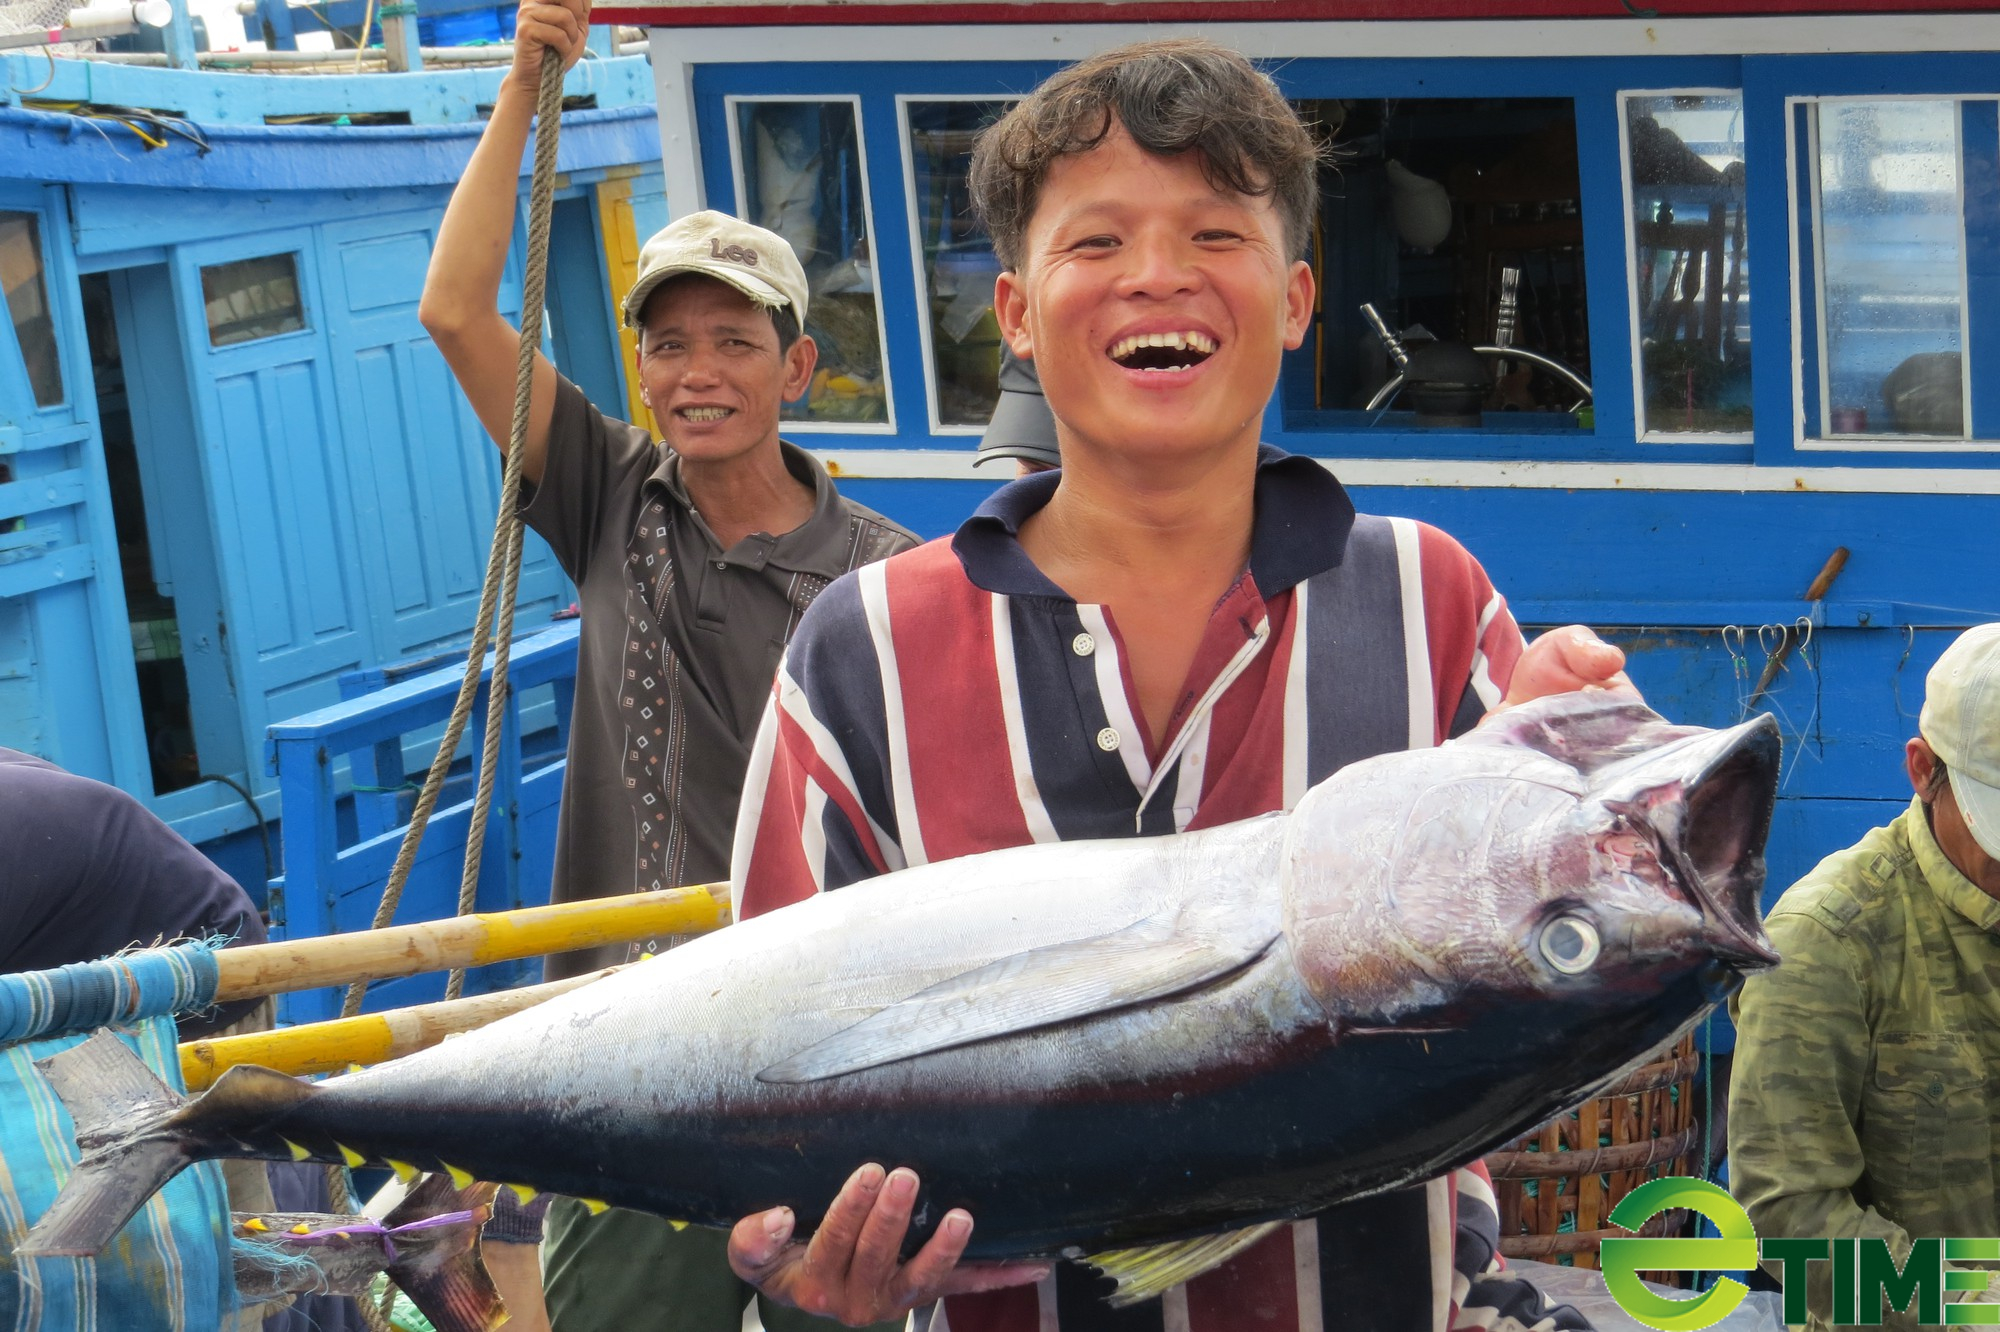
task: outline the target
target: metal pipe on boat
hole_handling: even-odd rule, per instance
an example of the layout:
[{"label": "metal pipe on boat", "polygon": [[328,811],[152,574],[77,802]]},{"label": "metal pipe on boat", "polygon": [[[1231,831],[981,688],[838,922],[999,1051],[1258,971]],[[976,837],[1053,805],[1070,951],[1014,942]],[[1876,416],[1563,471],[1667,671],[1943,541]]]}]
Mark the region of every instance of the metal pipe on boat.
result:
[{"label": "metal pipe on boat", "polygon": [[270,1031],[186,1042],[178,1046],[181,1067],[188,1092],[203,1091],[228,1069],[240,1064],[255,1064],[291,1075],[331,1073],[400,1057],[439,1044],[449,1036],[474,1029],[620,971],[623,967],[612,968],[545,984]]},{"label": "metal pipe on boat", "polygon": [[0,49],[55,45],[126,34],[143,27],[164,28],[172,21],[173,13],[169,0],[138,0],[134,3],[71,10],[62,27],[22,33],[0,34]]},{"label": "metal pipe on boat", "polygon": [[215,1003],[369,980],[381,980],[673,935],[705,932],[729,923],[731,912],[728,884],[718,883],[493,913],[483,913],[384,928],[221,950],[215,954],[219,975]]}]

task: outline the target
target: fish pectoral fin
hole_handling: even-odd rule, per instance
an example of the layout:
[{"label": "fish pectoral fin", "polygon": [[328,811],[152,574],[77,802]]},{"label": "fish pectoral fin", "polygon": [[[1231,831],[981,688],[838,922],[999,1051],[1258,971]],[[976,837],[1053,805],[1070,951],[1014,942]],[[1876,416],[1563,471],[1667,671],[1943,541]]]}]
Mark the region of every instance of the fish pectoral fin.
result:
[{"label": "fish pectoral fin", "polygon": [[1223,1264],[1256,1244],[1287,1223],[1280,1221],[1158,1245],[1111,1251],[1087,1256],[1082,1260],[1115,1280],[1118,1287],[1106,1300],[1112,1307],[1125,1307],[1163,1294],[1169,1289]]},{"label": "fish pectoral fin", "polygon": [[804,1083],[855,1072],[938,1051],[1033,1030],[1171,996],[1229,976],[1259,959],[1277,938],[1276,930],[1233,936],[1221,932],[1187,933],[1162,920],[1149,918],[1112,933],[1036,948],[996,960],[931,986],[756,1074],[764,1083]]}]

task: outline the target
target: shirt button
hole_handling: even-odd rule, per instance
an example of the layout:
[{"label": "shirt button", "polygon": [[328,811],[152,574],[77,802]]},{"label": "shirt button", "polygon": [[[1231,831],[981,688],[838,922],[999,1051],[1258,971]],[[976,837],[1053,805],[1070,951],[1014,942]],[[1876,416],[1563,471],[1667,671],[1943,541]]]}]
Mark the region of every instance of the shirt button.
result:
[{"label": "shirt button", "polygon": [[726,571],[728,566],[725,561],[717,560],[714,564],[714,568],[718,571]]},{"label": "shirt button", "polygon": [[1108,727],[1103,729],[1097,734],[1096,741],[1099,748],[1106,752],[1114,752],[1119,748],[1121,741],[1119,733],[1116,729]]},{"label": "shirt button", "polygon": [[1093,654],[1096,646],[1094,638],[1090,633],[1079,633],[1072,639],[1072,650],[1078,657],[1086,657]]}]

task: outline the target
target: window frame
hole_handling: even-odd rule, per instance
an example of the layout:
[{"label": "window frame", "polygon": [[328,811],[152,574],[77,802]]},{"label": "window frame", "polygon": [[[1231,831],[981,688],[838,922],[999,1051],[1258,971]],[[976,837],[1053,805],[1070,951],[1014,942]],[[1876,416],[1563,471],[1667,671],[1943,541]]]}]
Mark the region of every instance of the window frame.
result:
[{"label": "window frame", "polygon": [[[1783,122],[1787,131],[1787,227],[1792,237],[1811,236],[1812,252],[1809,258],[1802,243],[1790,254],[1791,343],[1795,376],[1790,437],[1797,453],[2000,453],[2000,438],[1981,440],[1974,432],[1972,393],[1976,375],[1973,353],[1974,300],[1969,279],[1971,240],[1968,231],[1965,148],[1962,107],[1971,102],[2000,102],[2000,95],[1954,93],[1946,91],[1899,92],[1887,91],[1836,94],[1788,94],[1783,101]],[[1820,128],[1817,108],[1826,104],[1943,101],[1960,110],[1954,137],[1957,152],[1956,199],[1959,233],[1959,334],[1962,363],[1961,408],[1965,432],[1963,438],[1883,433],[1843,436],[1824,431],[1830,397],[1822,200],[1819,170]],[[1810,374],[1823,432],[1810,433],[1812,410],[1806,393]],[[1812,347],[1808,349],[1804,303],[1809,295],[1813,304]],[[1799,108],[1809,109],[1803,120],[1807,143],[1799,144]],[[1801,175],[1809,177],[1809,198],[1802,204]]]},{"label": "window frame", "polygon": [[887,301],[882,276],[886,266],[879,248],[867,145],[865,109],[862,94],[854,93],[727,93],[721,97],[724,113],[723,129],[729,157],[735,212],[741,214],[747,194],[739,111],[740,105],[772,103],[807,104],[844,103],[852,107],[862,193],[862,209],[874,276],[874,298],[878,347],[881,362],[886,420],[879,422],[826,421],[808,419],[781,421],[781,432],[806,431],[851,435],[895,436],[898,432],[895,390],[888,335]]},{"label": "window frame", "polygon": [[[315,327],[306,274],[307,266],[304,247],[282,247],[278,249],[194,266],[195,297],[201,313],[200,329],[202,349],[210,356],[239,354],[248,349],[272,346],[284,340],[315,335]],[[294,329],[218,344],[213,337],[214,330],[208,319],[204,277],[209,270],[277,258],[288,258],[292,261],[293,279],[298,299],[300,326]]]},{"label": "window frame", "polygon": [[64,343],[53,278],[55,253],[50,236],[51,215],[26,203],[16,204],[0,199],[0,213],[20,215],[27,220],[40,267],[37,275],[44,309],[50,321],[59,396],[52,402],[41,403],[26,358],[27,351],[9,308],[1,346],[12,350],[13,367],[18,369],[20,386],[26,395],[23,414],[36,416],[76,411],[77,388],[73,385],[73,357]]},{"label": "window frame", "polygon": [[[1622,87],[1616,94],[1620,184],[1624,207],[1626,294],[1632,368],[1633,433],[1637,444],[1676,446],[1711,444],[1749,446],[1757,436],[1754,403],[1751,428],[1743,431],[1706,431],[1672,432],[1650,430],[1646,424],[1644,369],[1641,353],[1642,335],[1639,325],[1638,258],[1637,230],[1632,208],[1634,187],[1629,108],[1632,99],[1683,96],[1736,96],[1739,100],[1743,126],[1746,185],[1742,204],[1745,233],[1745,256],[1749,251],[1750,193],[1746,182],[1749,157],[1749,107],[1741,86]],[[1754,317],[1757,305],[1749,285],[1744,289]]]},{"label": "window frame", "polygon": [[[1579,162],[1578,204],[1584,237],[1582,260],[1589,309],[1594,421],[1590,428],[1560,431],[1371,427],[1333,421],[1294,400],[1311,382],[1310,339],[1301,351],[1288,353],[1266,425],[1267,437],[1290,448],[1323,456],[1358,459],[1528,463],[1661,461],[1667,451],[1639,440],[1631,387],[1616,362],[1629,355],[1629,301],[1624,240],[1626,200],[1621,178],[1605,169],[1619,150],[1618,93],[1634,79],[1633,63],[1625,58],[1497,57],[1415,57],[1393,61],[1335,57],[1302,58],[1269,70],[1287,98],[1559,98],[1572,104]],[[1671,68],[1658,81],[1693,84],[1721,83],[1734,64],[1729,57],[1692,55],[1659,58]],[[1674,445],[1672,461],[1746,461],[1747,445],[1733,440],[1724,444]]]},{"label": "window frame", "polygon": [[[2000,50],[1885,55],[1869,53],[1744,55],[1741,59],[1749,198],[1748,247],[1770,272],[1783,259],[1786,300],[1766,299],[1754,313],[1753,398],[1758,421],[1753,461],[1760,467],[1807,469],[1796,483],[1810,488],[1810,469],[1992,469],[2000,458],[2000,439],[1957,441],[1928,436],[1887,442],[1876,435],[1815,439],[1806,433],[1808,395],[1817,392],[1817,366],[1809,376],[1802,368],[1810,322],[1818,322],[1819,310],[1802,304],[1809,258],[1802,253],[1801,228],[1811,190],[1801,188],[1805,146],[1794,131],[1795,115],[1804,103],[1845,98],[1876,101],[1936,96],[1962,102],[1993,100],[2000,77]],[[1969,385],[2000,366],[2000,301],[1982,327],[1979,302],[1968,301],[1973,339],[1967,349],[1966,378]],[[1980,419],[1976,401],[1971,424],[1976,432]]]},{"label": "window frame", "polygon": [[929,433],[934,437],[981,438],[987,427],[941,423],[940,396],[929,312],[930,295],[924,260],[921,220],[918,211],[909,110],[911,103],[996,102],[1012,105],[1022,100],[1022,93],[955,93],[935,95],[899,92],[894,95],[905,207],[916,300],[916,322],[925,372],[924,381]]}]

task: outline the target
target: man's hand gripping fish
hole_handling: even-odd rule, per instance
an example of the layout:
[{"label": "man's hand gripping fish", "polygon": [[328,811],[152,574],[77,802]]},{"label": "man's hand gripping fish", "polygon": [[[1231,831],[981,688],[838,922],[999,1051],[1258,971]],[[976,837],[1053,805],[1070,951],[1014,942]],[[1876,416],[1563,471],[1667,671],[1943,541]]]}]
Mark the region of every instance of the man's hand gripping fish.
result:
[{"label": "man's hand gripping fish", "polygon": [[1273,1224],[1430,1177],[1470,1161],[1580,1102],[1696,1021],[1750,970],[1776,963],[1757,914],[1780,742],[1769,716],[1720,731],[1671,725],[1630,696],[1586,690],[1504,710],[1459,741],[1353,764],[1306,792],[1293,811],[1175,837],[1032,845],[899,871],[748,921],[433,1049],[316,1084],[241,1066],[190,1102],[153,1083],[116,1042],[91,1042],[49,1061],[87,1154],[23,1253],[95,1253],[163,1182],[192,1160],[223,1156],[382,1162],[549,1190],[716,1227],[781,1203],[799,1211],[802,1232],[860,1163],[912,1166],[923,1181],[912,1246],[953,1206],[973,1215],[969,1259],[1087,1256],[1120,1281],[1116,1301],[1141,1300],[1222,1261]]}]

